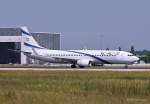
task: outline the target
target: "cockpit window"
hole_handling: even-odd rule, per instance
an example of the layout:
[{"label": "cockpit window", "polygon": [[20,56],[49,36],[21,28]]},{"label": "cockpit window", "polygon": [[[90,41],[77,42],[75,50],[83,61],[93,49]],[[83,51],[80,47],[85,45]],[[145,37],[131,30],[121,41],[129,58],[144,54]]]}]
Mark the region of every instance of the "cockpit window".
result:
[{"label": "cockpit window", "polygon": [[128,54],[128,56],[135,56],[132,54]]}]

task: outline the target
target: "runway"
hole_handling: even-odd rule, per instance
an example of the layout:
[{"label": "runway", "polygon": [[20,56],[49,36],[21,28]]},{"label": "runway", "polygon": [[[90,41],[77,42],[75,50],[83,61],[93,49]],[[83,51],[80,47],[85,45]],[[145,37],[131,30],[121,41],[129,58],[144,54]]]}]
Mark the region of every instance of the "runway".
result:
[{"label": "runway", "polygon": [[126,71],[133,72],[131,71],[135,72],[133,71],[139,72],[146,71],[150,71],[150,64],[140,64],[130,65],[127,67],[124,66],[126,65],[113,65],[97,66],[93,67],[77,68],[70,68],[70,66],[53,66],[37,65],[22,65],[16,64],[18,65],[12,64],[13,65],[8,65],[4,64],[6,65],[0,65],[0,70],[3,71],[16,71],[14,70],[21,71]]},{"label": "runway", "polygon": [[98,68],[94,69],[84,68],[85,69],[77,68],[74,69],[70,68],[0,68],[0,71],[124,71],[135,72],[150,71],[150,69],[96,69]]}]

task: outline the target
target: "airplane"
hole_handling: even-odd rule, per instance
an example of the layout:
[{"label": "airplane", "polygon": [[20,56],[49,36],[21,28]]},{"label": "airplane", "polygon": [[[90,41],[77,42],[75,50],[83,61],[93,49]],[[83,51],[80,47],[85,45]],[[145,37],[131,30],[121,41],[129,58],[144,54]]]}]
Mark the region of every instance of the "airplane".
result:
[{"label": "airplane", "polygon": [[139,58],[131,53],[123,51],[109,50],[53,50],[47,49],[39,45],[32,36],[27,27],[21,27],[22,36],[23,46],[23,47],[21,51],[22,52],[28,57],[34,59],[43,61],[51,63],[56,63],[71,64],[71,68],[75,68],[78,67],[82,68],[90,66],[108,64],[126,64],[124,65],[132,64],[138,61],[139,59]]}]

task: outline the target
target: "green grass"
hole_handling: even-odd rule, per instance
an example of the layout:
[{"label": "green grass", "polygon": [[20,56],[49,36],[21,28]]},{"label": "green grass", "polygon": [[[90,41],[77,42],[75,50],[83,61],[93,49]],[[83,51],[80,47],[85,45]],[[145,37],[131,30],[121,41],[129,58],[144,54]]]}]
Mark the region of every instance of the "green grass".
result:
[{"label": "green grass", "polygon": [[0,71],[0,104],[149,104],[150,102],[149,98],[150,96],[150,72],[108,72],[74,71]]}]

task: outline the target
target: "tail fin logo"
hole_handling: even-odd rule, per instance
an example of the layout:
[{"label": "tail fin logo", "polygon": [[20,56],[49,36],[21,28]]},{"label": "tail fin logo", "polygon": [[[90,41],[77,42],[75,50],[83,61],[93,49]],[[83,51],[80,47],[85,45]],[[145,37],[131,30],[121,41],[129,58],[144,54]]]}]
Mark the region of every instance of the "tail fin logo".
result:
[{"label": "tail fin logo", "polygon": [[31,40],[27,37],[26,36],[26,41],[30,41]]}]

